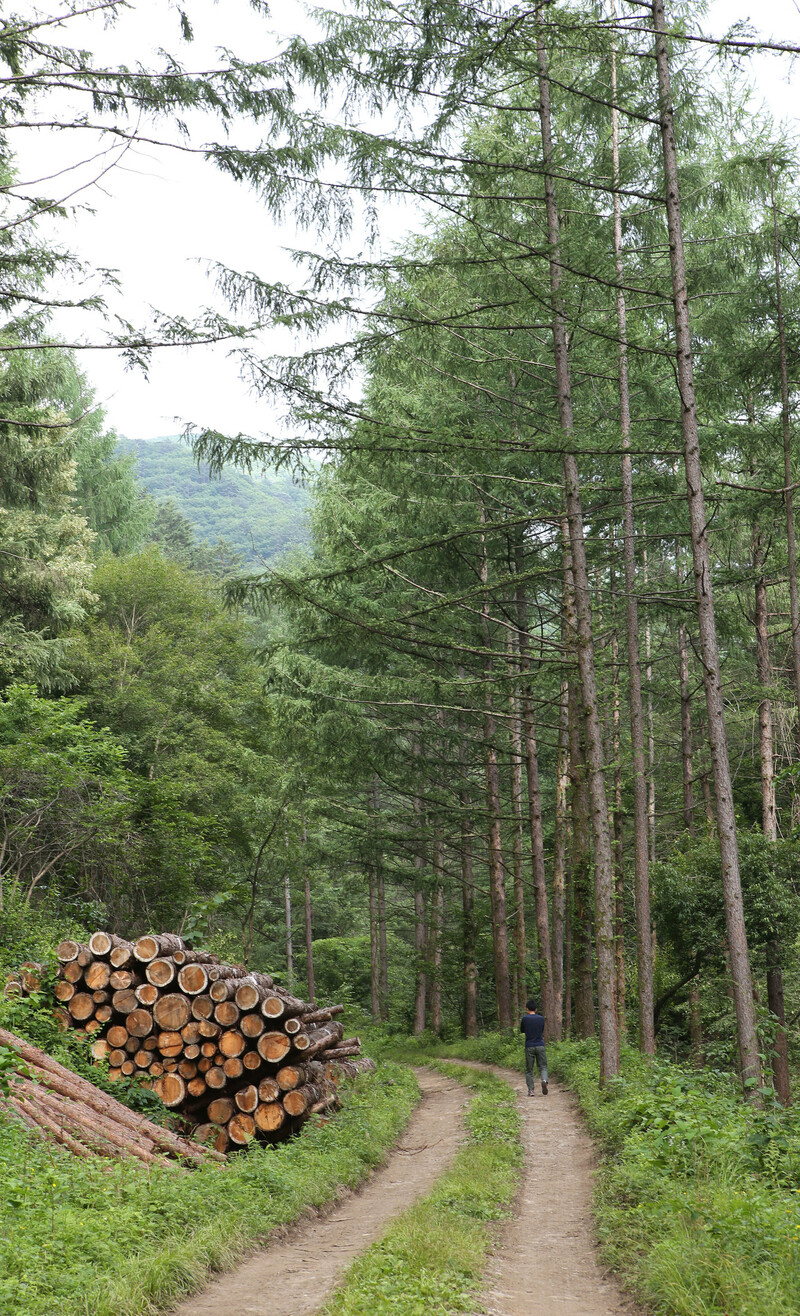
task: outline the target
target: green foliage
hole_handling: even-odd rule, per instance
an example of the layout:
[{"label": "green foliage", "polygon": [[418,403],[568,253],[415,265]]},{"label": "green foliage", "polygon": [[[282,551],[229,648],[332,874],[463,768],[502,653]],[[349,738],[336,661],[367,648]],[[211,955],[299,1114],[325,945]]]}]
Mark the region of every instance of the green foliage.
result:
[{"label": "green foliage", "polygon": [[595,1044],[564,1044],[552,1049],[553,1070],[576,1091],[593,1133],[600,1139],[607,1153],[597,1191],[597,1220],[606,1257],[649,1304],[669,1316],[789,1316],[800,1307],[800,1119],[794,1111],[757,1111],[743,1102],[730,1073],[695,1073],[680,1066],[645,1059],[632,1051],[625,1052],[621,1077],[600,1090],[597,1084],[598,1056]]},{"label": "green foliage", "polygon": [[433,1066],[472,1090],[473,1097],[465,1116],[468,1140],[430,1194],[394,1221],[381,1239],[370,1248],[350,1267],[342,1287],[323,1308],[325,1316],[371,1316],[391,1313],[400,1316],[419,1316],[423,1313],[442,1314],[473,1310],[476,1290],[483,1273],[495,1231],[490,1226],[505,1217],[512,1202],[522,1162],[521,1119],[514,1094],[509,1085],[494,1076],[460,1066],[435,1062]]},{"label": "green foliage", "polygon": [[[285,476],[270,476],[259,480],[233,468],[218,478],[211,478],[206,464],[198,465],[189,449],[177,439],[166,438],[155,440],[119,440],[118,451],[133,461],[140,485],[160,504],[169,503],[192,528],[198,540],[205,541],[206,548],[222,541],[249,568],[263,564],[285,549],[304,543],[308,534],[305,518],[308,496],[306,490]],[[159,541],[170,544],[173,556],[178,549],[177,523],[171,531],[157,522],[156,531]]]},{"label": "green foliage", "polygon": [[376,1074],[360,1078],[344,1092],[344,1110],[325,1125],[312,1120],[299,1138],[273,1148],[254,1145],[223,1167],[213,1164],[187,1174],[132,1162],[83,1161],[32,1136],[13,1121],[0,1116],[0,1159],[5,1169],[0,1184],[0,1316],[53,1316],[147,1316],[202,1286],[213,1271],[227,1268],[276,1228],[298,1218],[308,1207],[322,1207],[347,1187],[353,1188],[382,1159],[405,1125],[418,1093],[412,1074],[395,1066],[382,1065]]}]

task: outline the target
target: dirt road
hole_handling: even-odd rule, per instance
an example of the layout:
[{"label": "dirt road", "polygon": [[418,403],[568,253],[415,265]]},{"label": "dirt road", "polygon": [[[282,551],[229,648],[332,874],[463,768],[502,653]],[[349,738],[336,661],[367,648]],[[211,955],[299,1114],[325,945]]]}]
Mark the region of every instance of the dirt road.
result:
[{"label": "dirt road", "polygon": [[318,1310],[352,1261],[382,1234],[390,1221],[428,1192],[453,1159],[464,1134],[462,1113],[468,1097],[464,1087],[428,1069],[416,1070],[423,1096],[404,1134],[385,1166],[374,1174],[360,1192],[348,1193],[330,1213],[292,1228],[288,1238],[256,1254],[234,1272],[220,1277],[199,1295],[178,1306],[174,1316],[305,1316]]},{"label": "dirt road", "polygon": [[[600,1264],[595,1243],[591,1207],[592,1179],[595,1167],[593,1146],[569,1094],[552,1083],[548,1097],[527,1098],[523,1077],[514,1071],[493,1069],[516,1090],[524,1120],[525,1167],[513,1218],[503,1228],[479,1303],[492,1316],[636,1316],[637,1310]],[[341,1279],[349,1264],[383,1233],[389,1222],[427,1192],[450,1164],[463,1137],[463,1109],[468,1097],[464,1088],[437,1073],[424,1069],[416,1070],[424,1094],[406,1132],[384,1168],[376,1172],[361,1191],[347,1194],[329,1214],[294,1227],[284,1241],[277,1242],[176,1309],[174,1316],[310,1316],[318,1310]]]},{"label": "dirt road", "polygon": [[591,1203],[595,1158],[592,1142],[582,1123],[571,1095],[551,1082],[547,1098],[541,1095],[538,1081],[536,1097],[528,1098],[523,1076],[512,1070],[492,1069],[516,1090],[524,1118],[525,1169],[514,1216],[504,1229],[487,1277],[487,1285],[480,1302],[491,1316],[592,1316],[636,1316],[637,1308],[623,1294],[617,1282],[601,1266],[595,1244]]}]

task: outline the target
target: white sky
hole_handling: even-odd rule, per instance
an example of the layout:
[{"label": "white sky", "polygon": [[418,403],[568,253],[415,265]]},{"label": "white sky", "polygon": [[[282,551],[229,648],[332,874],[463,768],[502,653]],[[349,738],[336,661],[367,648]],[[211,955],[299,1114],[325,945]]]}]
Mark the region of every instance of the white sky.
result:
[{"label": "white sky", "polygon": [[[136,147],[84,197],[94,210],[55,230],[59,240],[96,265],[118,269],[123,284],[122,311],[134,323],[146,318],[149,306],[187,314],[215,300],[201,262],[213,258],[240,270],[254,270],[267,279],[291,279],[293,269],[285,248],[316,245],[318,241],[272,221],[255,195],[194,157],[157,148]],[[158,352],[148,378],[126,370],[111,352],[82,352],[81,361],[107,413],[109,423],[131,438],[175,433],[186,420],[211,425],[229,433],[241,430],[257,435],[274,428],[269,404],[249,395],[223,347]],[[272,29],[313,35],[313,26],[297,0],[280,0],[270,21],[255,16],[235,0],[216,5],[210,0],[200,0],[194,47],[184,48],[187,65],[200,67],[213,56],[214,47],[222,44],[249,57],[267,57],[277,48]],[[162,0],[133,0],[136,10],[108,34],[98,36],[97,24],[87,29],[86,44],[110,57],[147,60],[147,48],[177,46],[174,17]],[[800,0],[712,0],[703,29],[719,36],[737,20],[749,20],[760,34],[800,45]],[[759,56],[749,62],[758,92],[776,118],[797,119],[797,89],[787,57]],[[19,152],[21,176],[29,180],[63,166],[65,139],[43,133]],[[381,239],[388,248],[416,223],[412,208],[395,203],[382,210]],[[252,145],[259,139],[251,124],[236,129],[236,140]],[[213,128],[197,124],[197,142],[211,139]],[[75,334],[77,326],[65,320],[58,325],[63,334]],[[74,142],[68,144],[71,158],[76,158]],[[264,344],[275,349],[279,339]]]}]

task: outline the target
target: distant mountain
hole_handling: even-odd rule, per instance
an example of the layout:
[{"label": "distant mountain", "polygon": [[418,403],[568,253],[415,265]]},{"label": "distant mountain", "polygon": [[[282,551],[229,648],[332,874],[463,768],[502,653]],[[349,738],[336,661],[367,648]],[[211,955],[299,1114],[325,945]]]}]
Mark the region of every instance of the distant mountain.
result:
[{"label": "distant mountain", "polygon": [[118,452],[135,454],[139,481],[157,501],[171,500],[193,527],[199,539],[214,544],[221,538],[238,551],[247,566],[256,566],[287,548],[305,543],[309,535],[305,512],[309,502],[308,491],[294,484],[288,476],[271,474],[257,480],[231,467],[219,478],[210,479],[206,464],[198,468],[189,449],[174,436],[148,440],[119,439]]}]

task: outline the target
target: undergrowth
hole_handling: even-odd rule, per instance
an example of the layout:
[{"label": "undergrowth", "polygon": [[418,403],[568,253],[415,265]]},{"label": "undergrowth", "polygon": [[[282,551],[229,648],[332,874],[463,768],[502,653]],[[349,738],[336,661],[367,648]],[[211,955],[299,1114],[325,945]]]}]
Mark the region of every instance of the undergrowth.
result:
[{"label": "undergrowth", "polygon": [[512,1088],[493,1075],[449,1064],[435,1063],[435,1067],[472,1090],[475,1095],[465,1115],[468,1140],[430,1194],[393,1221],[385,1234],[352,1265],[343,1284],[322,1310],[325,1316],[440,1316],[474,1309],[474,1296],[482,1277],[492,1239],[492,1226],[506,1215],[514,1195],[522,1159],[520,1136],[521,1121]]},{"label": "undergrowth", "polygon": [[[595,1193],[595,1218],[605,1259],[657,1316],[796,1316],[800,1309],[800,1111],[770,1107],[760,1112],[743,1101],[738,1083],[730,1073],[712,1070],[696,1071],[659,1058],[650,1062],[630,1047],[623,1050],[622,1074],[603,1089],[599,1087],[599,1050],[595,1041],[548,1045],[550,1070],[577,1094],[589,1127],[604,1153]],[[522,1045],[515,1035],[489,1034],[444,1045],[432,1039],[387,1042],[387,1052],[407,1060],[436,1053],[521,1069],[524,1064]]]},{"label": "undergrowth", "polygon": [[376,1073],[362,1076],[345,1092],[343,1110],[329,1121],[312,1120],[297,1139],[275,1147],[252,1146],[223,1165],[213,1163],[188,1173],[173,1167],[147,1167],[136,1161],[79,1160],[62,1149],[39,1140],[10,1119],[0,1121],[0,1316],[151,1316],[203,1285],[212,1271],[227,1268],[274,1228],[334,1199],[343,1186],[353,1187],[382,1159],[406,1123],[419,1093],[412,1073],[398,1066],[383,1062]]}]

